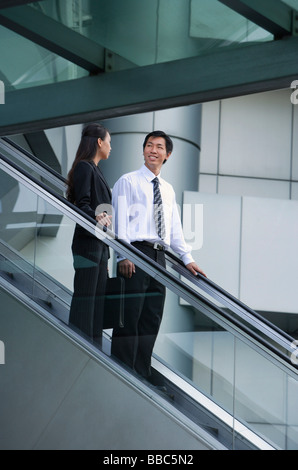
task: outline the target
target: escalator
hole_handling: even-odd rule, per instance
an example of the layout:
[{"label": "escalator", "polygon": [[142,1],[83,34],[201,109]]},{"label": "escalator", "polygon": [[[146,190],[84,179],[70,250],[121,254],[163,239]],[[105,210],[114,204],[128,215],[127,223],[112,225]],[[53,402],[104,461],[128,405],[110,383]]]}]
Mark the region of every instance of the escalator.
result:
[{"label": "escalator", "polygon": [[[298,449],[297,364],[295,339],[246,306],[208,279],[192,276],[171,252],[166,253],[166,270],[133,247],[117,240],[111,231],[104,232],[88,217],[64,198],[65,182],[61,177],[8,139],[0,139],[1,222],[0,233],[0,290],[1,294],[0,339],[5,346],[5,364],[0,365],[3,385],[0,392],[0,407],[2,427],[0,434],[0,448],[71,449],[224,449],[232,450]],[[69,309],[72,296],[73,268],[70,246],[76,222],[104,241],[110,248],[109,272],[113,277],[116,269],[116,253],[120,253],[166,286],[167,292],[164,316],[152,360],[154,376],[163,377],[170,393],[166,395],[138,378],[118,363],[110,354],[111,330],[105,330],[102,352],[68,326]]]}]

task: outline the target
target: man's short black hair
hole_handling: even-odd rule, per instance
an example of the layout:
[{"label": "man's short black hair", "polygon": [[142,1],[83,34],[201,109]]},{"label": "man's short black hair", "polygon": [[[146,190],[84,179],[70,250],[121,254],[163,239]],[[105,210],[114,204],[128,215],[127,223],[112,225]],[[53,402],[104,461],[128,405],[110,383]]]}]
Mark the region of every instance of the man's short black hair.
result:
[{"label": "man's short black hair", "polygon": [[172,153],[173,148],[173,144],[172,140],[165,132],[158,130],[150,133],[146,136],[143,145],[143,149],[144,151],[147,142],[150,137],[161,137],[165,139],[166,145],[166,150],[167,154]]}]

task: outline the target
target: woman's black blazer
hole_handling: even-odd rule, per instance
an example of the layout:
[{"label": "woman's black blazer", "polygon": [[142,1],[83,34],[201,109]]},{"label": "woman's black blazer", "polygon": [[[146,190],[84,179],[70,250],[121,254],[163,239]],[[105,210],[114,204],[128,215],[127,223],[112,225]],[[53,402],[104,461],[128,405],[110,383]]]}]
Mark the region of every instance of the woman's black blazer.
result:
[{"label": "woman's black blazer", "polygon": [[[102,204],[111,205],[111,200],[112,198],[111,191],[100,169],[93,162],[81,161],[76,166],[74,170],[73,180],[75,201],[75,205],[95,220],[96,218],[95,212],[98,206]],[[93,236],[87,231],[78,225],[76,225],[75,236]]]}]

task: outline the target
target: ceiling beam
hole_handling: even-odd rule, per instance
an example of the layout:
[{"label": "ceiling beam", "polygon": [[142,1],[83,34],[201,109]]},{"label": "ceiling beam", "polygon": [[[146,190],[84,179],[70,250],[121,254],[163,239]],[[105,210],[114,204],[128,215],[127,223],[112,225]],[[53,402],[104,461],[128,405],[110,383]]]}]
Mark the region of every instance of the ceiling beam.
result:
[{"label": "ceiling beam", "polygon": [[0,24],[58,55],[95,74],[103,71],[105,62],[105,49],[101,46],[57,21],[45,15],[39,11],[28,6],[23,6],[16,8],[9,8],[0,12]]},{"label": "ceiling beam", "polygon": [[263,43],[258,45],[226,49],[203,56],[94,76],[48,85],[11,91],[6,94],[5,103],[0,109],[0,136],[80,123],[186,105],[283,88],[289,88],[289,101],[291,92],[290,85],[293,80],[298,79],[298,38],[290,37],[282,40]]},{"label": "ceiling beam", "polygon": [[0,9],[13,7],[23,5],[30,3],[35,3],[41,0],[0,0]]},{"label": "ceiling beam", "polygon": [[255,0],[219,0],[219,1],[254,23],[273,34],[277,38],[283,37],[292,33],[293,23],[292,17],[293,13],[291,7],[279,0]]}]

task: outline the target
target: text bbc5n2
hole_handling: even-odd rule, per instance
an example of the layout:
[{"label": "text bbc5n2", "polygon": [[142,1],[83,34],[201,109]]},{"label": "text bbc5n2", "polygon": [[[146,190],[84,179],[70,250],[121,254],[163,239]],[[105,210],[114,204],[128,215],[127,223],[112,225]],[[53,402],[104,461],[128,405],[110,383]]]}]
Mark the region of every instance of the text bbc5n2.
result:
[{"label": "text bbc5n2", "polygon": [[159,465],[157,464],[170,465],[193,465],[194,463],[193,455],[191,454],[165,454],[163,455],[157,454],[155,455],[148,455],[147,458],[147,463],[148,465],[152,464]]}]

